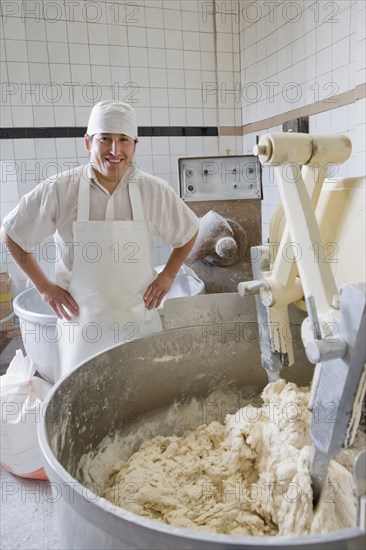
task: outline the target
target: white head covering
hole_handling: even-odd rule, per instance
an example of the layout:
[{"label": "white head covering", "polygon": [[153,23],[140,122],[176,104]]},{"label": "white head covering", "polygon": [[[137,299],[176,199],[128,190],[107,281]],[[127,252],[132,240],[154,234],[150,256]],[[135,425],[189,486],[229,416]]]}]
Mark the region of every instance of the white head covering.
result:
[{"label": "white head covering", "polygon": [[129,105],[120,101],[106,100],[98,103],[93,107],[88,121],[87,134],[91,136],[97,133],[110,133],[123,134],[133,139],[137,139],[137,123],[135,110]]}]

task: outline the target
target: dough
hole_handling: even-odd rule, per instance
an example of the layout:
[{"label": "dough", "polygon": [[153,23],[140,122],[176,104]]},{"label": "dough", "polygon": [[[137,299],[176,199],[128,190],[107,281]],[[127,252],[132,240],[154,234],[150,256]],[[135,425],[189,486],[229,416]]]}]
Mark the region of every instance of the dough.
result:
[{"label": "dough", "polygon": [[215,421],[203,425],[180,436],[157,436],[146,442],[129,459],[118,462],[112,467],[103,496],[114,503],[137,514],[173,525],[218,533],[248,535],[298,535],[351,527],[356,525],[356,500],[352,491],[353,481],[349,470],[358,447],[364,444],[359,435],[353,452],[350,448],[341,452],[338,461],[332,460],[327,481],[320,504],[314,514],[308,462],[310,448],[309,427],[311,415],[307,408],[308,389],[281,380],[266,386],[262,394],[263,406],[246,405],[233,414],[227,414],[225,424]]}]

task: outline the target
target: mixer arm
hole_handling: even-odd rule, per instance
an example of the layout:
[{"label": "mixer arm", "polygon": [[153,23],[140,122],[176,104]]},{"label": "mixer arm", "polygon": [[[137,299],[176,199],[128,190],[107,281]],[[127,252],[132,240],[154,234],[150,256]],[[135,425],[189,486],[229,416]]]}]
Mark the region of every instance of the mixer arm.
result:
[{"label": "mixer arm", "polygon": [[[290,225],[286,224],[281,240],[278,254],[274,258],[269,258],[266,274],[263,269],[259,269],[257,258],[261,258],[264,253],[264,247],[254,247],[252,254],[252,263],[253,275],[259,284],[242,283],[238,291],[243,295],[252,289],[258,289],[261,298],[256,297],[257,309],[261,308],[260,319],[261,333],[267,333],[267,340],[270,344],[270,353],[272,357],[272,366],[268,362],[265,367],[268,373],[280,372],[282,366],[292,365],[294,361],[292,340],[288,337],[289,318],[288,313],[288,305],[299,300],[303,297],[303,291],[295,258],[300,254],[296,242],[291,241]],[[312,207],[315,211],[326,172],[326,166],[302,166],[303,185],[309,196]],[[269,354],[263,352],[264,348],[268,348],[265,337],[263,338],[262,349],[262,356]],[[270,264],[274,264],[271,271]],[[283,174],[283,169],[279,174]]]},{"label": "mixer arm", "polygon": [[[337,291],[330,265],[324,263],[325,250],[321,245],[320,231],[314,214],[329,163],[341,164],[349,157],[351,150],[351,142],[344,136],[311,136],[307,134],[272,134],[263,136],[254,150],[262,164],[274,165],[282,202],[287,222],[276,257],[269,259],[266,273],[255,264],[255,258],[260,258],[264,251],[264,247],[256,247],[252,252],[253,275],[257,280],[238,284],[239,295],[260,294],[261,307],[257,296],[258,320],[261,334],[267,335],[261,339],[262,363],[271,378],[274,371],[279,373],[281,366],[293,364],[293,346],[288,336],[288,305],[301,299],[306,290],[316,289],[315,299],[321,312],[327,313],[331,307],[332,299]],[[323,256],[314,258],[314,243]],[[270,358],[265,363],[264,357]],[[300,264],[301,273],[299,278]]]},{"label": "mixer arm", "polygon": [[[306,344],[306,352],[309,360],[317,365],[317,374],[314,378],[312,393],[312,408],[313,414],[310,430],[312,445],[309,465],[315,505],[318,501],[326,479],[329,462],[342,448],[348,446],[352,443],[359,424],[366,386],[366,345],[365,341],[366,323],[366,283],[342,286],[340,293],[340,312],[339,319],[333,326],[334,337],[320,338]],[[316,309],[311,296],[308,300],[309,317],[314,325],[318,324]]]}]

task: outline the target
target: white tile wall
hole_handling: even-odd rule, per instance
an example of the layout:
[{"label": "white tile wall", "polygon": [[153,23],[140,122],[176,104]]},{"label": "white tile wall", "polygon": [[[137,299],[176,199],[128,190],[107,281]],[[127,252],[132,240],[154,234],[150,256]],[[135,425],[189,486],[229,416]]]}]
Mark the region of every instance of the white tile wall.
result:
[{"label": "white tile wall", "polygon": [[[242,84],[243,88],[242,115],[244,124],[253,122],[319,101],[332,101],[332,96],[353,89],[355,85],[365,83],[365,13],[366,6],[363,1],[337,1],[330,3],[322,0],[316,3],[300,0],[295,3],[284,1],[273,5],[273,12],[270,4],[259,0],[256,4],[257,9],[247,7],[241,11],[240,24],[240,49]],[[310,133],[345,133],[353,142],[353,153],[348,162],[337,168],[337,176],[365,174],[365,119],[362,109],[364,100],[310,117]],[[268,181],[264,170],[263,235],[265,241],[270,217],[276,205],[277,197]],[[244,150],[250,152],[255,142],[255,135],[263,132],[243,136]],[[254,90],[252,82],[256,83],[258,93],[253,104],[251,94]],[[296,83],[294,89],[289,87],[290,82]],[[290,21],[294,15],[297,21]],[[276,130],[269,129],[264,132]]]},{"label": "white tile wall", "polygon": [[[3,126],[85,126],[93,103],[101,99],[114,97],[131,103],[137,108],[140,126],[161,125],[217,125],[216,104],[211,107],[203,104],[201,88],[204,77],[214,81],[216,77],[215,45],[212,14],[203,24],[200,3],[195,0],[134,2],[128,11],[115,3],[102,1],[85,6],[83,2],[71,3],[67,12],[63,2],[13,2],[15,13],[3,19],[2,57],[4,61],[2,75],[11,85],[1,112]],[[81,139],[39,139],[6,141],[2,147],[3,163],[9,158],[19,168],[11,183],[2,184],[2,216],[13,208],[21,195],[31,190],[39,180],[87,159]],[[179,155],[219,153],[218,138],[142,138],[137,150],[136,160],[144,170],[153,172],[168,180],[178,192],[177,161]],[[221,42],[226,53],[221,63],[233,64],[231,37],[228,33]],[[154,258],[159,263],[165,260],[168,250],[158,242]],[[33,91],[28,88],[29,84],[35,85]]]},{"label": "white tile wall", "polygon": [[[212,14],[214,3],[197,0],[135,0],[127,10],[108,0],[91,3],[88,8],[81,0],[66,10],[63,1],[51,2],[13,0],[14,14],[2,18],[1,65],[3,79],[8,85],[1,110],[2,126],[85,126],[93,102],[114,97],[136,106],[140,126],[242,126],[344,92],[365,81],[365,3],[361,0],[336,0],[332,5],[326,0],[315,3],[304,0],[278,2],[231,0],[215,3],[216,15]],[[2,161],[14,161],[19,169],[14,184],[2,187],[2,216],[15,205],[19,197],[37,183],[37,170],[43,176],[87,160],[82,139],[48,140],[18,140],[1,142]],[[231,136],[207,137],[141,138],[135,158],[143,169],[165,177],[178,192],[177,159],[181,156],[251,153],[256,138],[254,133],[243,138]],[[364,101],[311,117],[309,130],[319,132],[344,132],[354,140],[353,154],[347,166],[341,167],[340,174],[363,171],[365,144]],[[268,235],[268,223],[278,198],[274,181],[265,173],[263,212],[263,236]],[[155,262],[160,263],[169,251],[157,241],[154,253]]]}]

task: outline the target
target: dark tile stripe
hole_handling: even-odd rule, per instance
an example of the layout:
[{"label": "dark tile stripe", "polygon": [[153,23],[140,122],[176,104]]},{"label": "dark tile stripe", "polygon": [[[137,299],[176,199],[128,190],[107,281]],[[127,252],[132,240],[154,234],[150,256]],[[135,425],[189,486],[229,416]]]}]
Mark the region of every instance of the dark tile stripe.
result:
[{"label": "dark tile stripe", "polygon": [[[0,129],[0,139],[57,138],[83,137],[85,133],[85,127],[57,127],[35,128],[28,128],[4,128]],[[187,136],[191,137],[204,136],[218,136],[218,127],[196,127],[192,126],[182,127],[169,126],[161,127],[155,126],[153,127],[138,127],[138,133],[139,137],[164,137]]]}]

